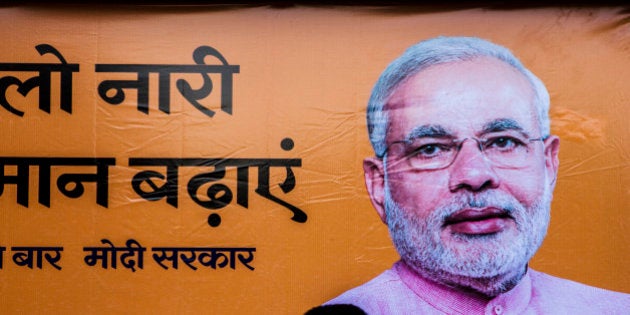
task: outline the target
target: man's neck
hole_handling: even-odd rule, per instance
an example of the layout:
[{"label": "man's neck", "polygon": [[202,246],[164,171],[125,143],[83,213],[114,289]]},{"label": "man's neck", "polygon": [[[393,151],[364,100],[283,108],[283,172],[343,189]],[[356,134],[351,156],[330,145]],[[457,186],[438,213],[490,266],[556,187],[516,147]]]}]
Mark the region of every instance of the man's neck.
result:
[{"label": "man's neck", "polygon": [[427,280],[440,284],[487,299],[491,299],[514,288],[521,280],[526,273],[527,269],[527,265],[505,274],[498,275],[493,277],[479,278],[469,277],[442,272],[435,272],[426,270],[407,263],[403,261],[408,268]]}]

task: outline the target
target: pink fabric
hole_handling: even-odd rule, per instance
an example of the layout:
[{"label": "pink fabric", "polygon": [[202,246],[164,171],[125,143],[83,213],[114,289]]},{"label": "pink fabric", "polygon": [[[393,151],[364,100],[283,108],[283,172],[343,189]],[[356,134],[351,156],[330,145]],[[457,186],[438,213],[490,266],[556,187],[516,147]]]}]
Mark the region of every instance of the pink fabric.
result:
[{"label": "pink fabric", "polygon": [[458,291],[446,286],[429,281],[420,277],[403,263],[399,261],[390,269],[363,285],[346,292],[325,304],[352,304],[361,308],[368,314],[491,314],[495,315],[518,314],[630,314],[630,295],[601,289],[554,277],[530,269],[518,285],[511,290],[492,299],[488,299],[472,293]]}]

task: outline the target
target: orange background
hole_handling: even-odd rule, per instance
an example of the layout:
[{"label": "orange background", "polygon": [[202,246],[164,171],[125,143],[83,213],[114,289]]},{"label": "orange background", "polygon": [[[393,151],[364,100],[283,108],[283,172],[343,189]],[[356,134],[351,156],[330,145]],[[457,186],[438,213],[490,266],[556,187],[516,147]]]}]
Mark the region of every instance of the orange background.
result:
[{"label": "orange background", "polygon": [[[37,204],[36,169],[31,168],[30,208],[17,205],[15,185],[8,185],[0,199],[0,246],[7,247],[0,272],[0,304],[4,313],[82,314],[87,313],[210,313],[214,314],[301,313],[380,273],[397,259],[386,230],[372,208],[363,185],[361,159],[372,154],[365,130],[364,108],[372,86],[385,66],[406,48],[419,40],[440,35],[470,35],[485,38],[510,48],[547,85],[552,99],[552,132],[562,137],[560,173],[554,200],[549,235],[530,265],[541,271],[612,290],[630,292],[629,245],[628,135],[627,119],[630,115],[630,24],[623,8],[465,9],[441,9],[417,7],[255,7],[201,6],[63,7],[0,7],[0,62],[59,63],[52,55],[40,56],[33,47],[44,42],[56,47],[69,63],[80,63],[80,72],[74,74],[72,115],[60,110],[55,95],[50,115],[37,108],[37,88],[24,98],[11,89],[6,93],[13,105],[26,112],[22,119],[0,108],[0,156],[116,157],[118,165],[110,168],[109,209],[95,205],[93,183],[81,198],[69,199],[52,186],[50,209]],[[301,158],[303,167],[293,168],[298,186],[286,195],[276,187],[271,192],[305,211],[309,217],[304,225],[290,220],[290,211],[254,193],[257,172],[250,170],[249,209],[233,204],[218,211],[224,222],[217,228],[209,227],[205,219],[212,212],[193,203],[180,185],[179,208],[142,199],[133,192],[129,181],[139,169],[127,166],[128,159],[141,157],[246,158]],[[192,51],[202,45],[212,46],[241,71],[234,76],[234,115],[219,111],[209,119],[183,100],[172,84],[171,115],[157,111],[155,82],[151,88],[149,116],[137,111],[133,92],[122,105],[109,105],[98,96],[97,87],[102,80],[128,78],[123,74],[94,72],[94,64],[193,64]],[[145,252],[145,268],[134,273],[121,267],[115,270],[87,266],[83,261],[85,246],[99,246],[103,237],[120,247],[131,237],[146,247],[256,247],[253,272],[245,268],[163,270]],[[10,246],[63,246],[62,270],[18,267],[11,261]],[[281,139],[292,137],[296,148],[287,152],[280,148]],[[180,183],[200,172],[192,168],[180,173]],[[224,183],[234,189],[235,171],[230,171]],[[283,180],[283,172],[272,172],[272,185]],[[218,89],[204,102],[217,103]],[[1,73],[27,79],[35,74]],[[192,84],[199,75],[187,75]]]}]

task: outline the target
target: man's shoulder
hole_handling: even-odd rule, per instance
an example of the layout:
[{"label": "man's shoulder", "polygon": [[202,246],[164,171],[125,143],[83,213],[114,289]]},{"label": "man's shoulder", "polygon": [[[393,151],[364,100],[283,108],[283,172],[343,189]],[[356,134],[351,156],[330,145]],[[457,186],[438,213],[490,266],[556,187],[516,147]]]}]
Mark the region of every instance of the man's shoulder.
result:
[{"label": "man's shoulder", "polygon": [[[348,304],[358,306],[369,314],[374,313],[395,314],[400,313],[401,307],[408,306],[414,301],[418,301],[414,294],[404,283],[397,272],[394,267],[385,271],[376,277],[361,285],[345,292],[333,299],[323,305]],[[414,305],[413,309],[422,309],[421,305]]]},{"label": "man's shoulder", "polygon": [[542,303],[565,304],[569,308],[577,309],[581,308],[605,310],[610,314],[621,314],[627,312],[630,308],[630,294],[612,291],[576,282],[571,280],[560,278],[541,272],[530,270],[530,275],[532,283],[532,294],[537,297]]},{"label": "man's shoulder", "polygon": [[376,277],[365,283],[349,290],[343,293],[337,297],[324,304],[350,304],[355,303],[358,301],[366,300],[370,301],[374,299],[374,297],[381,297],[387,294],[393,290],[400,290],[404,285],[396,271],[392,268],[385,271]]},{"label": "man's shoulder", "polygon": [[580,295],[591,295],[600,297],[609,296],[623,298],[630,298],[630,294],[623,293],[604,289],[592,286],[566,279],[554,276],[535,270],[530,270],[530,275],[534,289],[537,290],[550,291],[544,293],[553,294],[565,294],[570,293]]}]

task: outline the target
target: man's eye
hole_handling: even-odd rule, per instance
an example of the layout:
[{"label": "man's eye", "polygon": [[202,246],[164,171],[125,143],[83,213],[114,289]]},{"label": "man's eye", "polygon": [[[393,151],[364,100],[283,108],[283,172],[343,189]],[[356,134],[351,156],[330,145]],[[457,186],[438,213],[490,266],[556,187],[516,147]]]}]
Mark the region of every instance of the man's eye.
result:
[{"label": "man's eye", "polygon": [[491,138],[486,141],[486,148],[489,149],[510,150],[514,149],[519,146],[522,146],[524,143],[520,140],[516,138],[507,136]]},{"label": "man's eye", "polygon": [[435,143],[430,143],[432,144],[427,144],[419,146],[412,150],[410,155],[414,157],[425,158],[431,158],[440,156],[446,152],[451,148],[447,145]]}]

